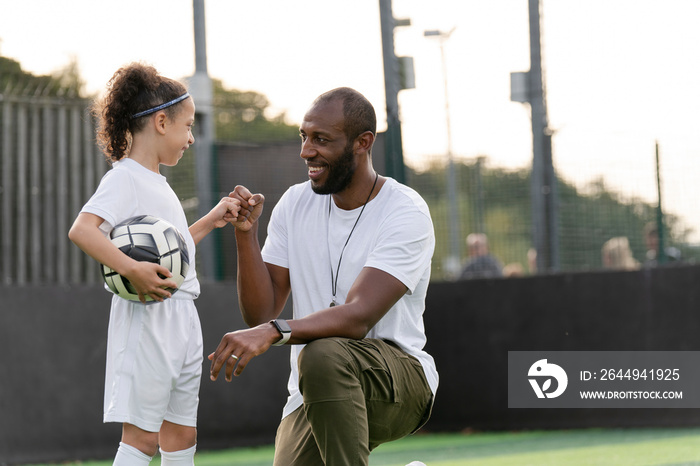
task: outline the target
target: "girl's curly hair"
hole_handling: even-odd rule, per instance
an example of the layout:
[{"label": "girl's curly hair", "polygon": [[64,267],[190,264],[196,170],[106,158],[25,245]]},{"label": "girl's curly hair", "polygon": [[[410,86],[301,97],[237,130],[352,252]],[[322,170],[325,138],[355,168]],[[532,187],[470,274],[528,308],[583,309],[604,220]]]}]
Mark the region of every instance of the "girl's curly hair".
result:
[{"label": "girl's curly hair", "polygon": [[[133,135],[142,129],[148,120],[147,116],[132,119],[132,115],[170,101],[184,94],[187,90],[183,83],[161,76],[154,67],[140,63],[132,63],[117,70],[108,83],[106,95],[93,103],[92,114],[98,119],[97,142],[109,163],[117,161],[128,155]],[[164,110],[170,119],[178,112],[178,104]]]}]

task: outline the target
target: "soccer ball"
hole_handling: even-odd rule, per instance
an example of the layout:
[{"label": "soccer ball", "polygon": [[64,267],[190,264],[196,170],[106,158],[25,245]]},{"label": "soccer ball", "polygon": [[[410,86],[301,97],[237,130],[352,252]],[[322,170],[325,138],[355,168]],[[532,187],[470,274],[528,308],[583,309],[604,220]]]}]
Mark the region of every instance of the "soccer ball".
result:
[{"label": "soccer ball", "polygon": [[[127,255],[138,261],[146,261],[159,264],[167,268],[172,274],[171,280],[175,282],[178,288],[167,288],[172,293],[176,292],[184,281],[189,269],[189,256],[186,243],[182,235],[173,225],[166,221],[150,215],[142,215],[127,219],[114,227],[110,234],[111,242]],[[119,297],[132,301],[139,301],[138,294],[129,280],[103,264],[102,271],[105,282],[110,290]],[[150,296],[146,296],[146,301],[154,301]]]}]

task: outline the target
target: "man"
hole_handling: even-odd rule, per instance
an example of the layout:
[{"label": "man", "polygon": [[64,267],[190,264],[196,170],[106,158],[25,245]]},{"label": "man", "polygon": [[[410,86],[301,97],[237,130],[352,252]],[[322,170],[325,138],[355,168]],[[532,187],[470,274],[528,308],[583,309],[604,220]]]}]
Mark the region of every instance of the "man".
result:
[{"label": "man", "polygon": [[470,233],[465,240],[468,248],[469,258],[462,271],[459,279],[483,278],[503,277],[503,266],[499,260],[489,253],[489,249],[487,236],[482,233]]},{"label": "man", "polygon": [[[212,381],[224,367],[226,379],[240,375],[252,358],[283,342],[291,345],[289,395],[275,441],[275,466],[344,465],[367,465],[370,451],[380,444],[401,438],[415,431],[428,419],[439,378],[432,357],[422,350],[426,342],[422,317],[434,245],[433,228],[427,205],[416,192],[390,178],[379,176],[372,167],[371,152],[376,132],[376,117],[372,105],[357,91],[341,87],[319,96],[306,114],[300,128],[302,141],[301,156],[308,168],[309,181],[290,187],[273,210],[263,251],[257,242],[257,226],[264,198],[239,185],[231,195],[241,201],[243,214],[236,223],[239,303],[245,322],[253,328],[227,333],[210,359]],[[291,291],[295,317],[287,322],[277,319]]]}]

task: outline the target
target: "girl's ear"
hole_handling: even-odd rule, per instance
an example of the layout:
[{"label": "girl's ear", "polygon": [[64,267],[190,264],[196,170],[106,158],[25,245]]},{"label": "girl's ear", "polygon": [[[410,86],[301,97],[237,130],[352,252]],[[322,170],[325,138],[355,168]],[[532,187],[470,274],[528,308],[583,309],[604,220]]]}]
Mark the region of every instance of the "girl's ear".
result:
[{"label": "girl's ear", "polygon": [[160,111],[155,114],[154,119],[154,123],[156,131],[161,134],[165,134],[166,130],[167,120],[167,116],[164,111]]}]

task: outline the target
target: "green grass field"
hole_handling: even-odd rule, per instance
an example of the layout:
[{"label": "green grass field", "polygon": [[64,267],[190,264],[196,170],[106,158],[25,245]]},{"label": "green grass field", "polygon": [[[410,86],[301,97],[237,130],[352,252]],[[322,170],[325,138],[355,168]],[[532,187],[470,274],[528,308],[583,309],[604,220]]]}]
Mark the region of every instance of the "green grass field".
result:
[{"label": "green grass field", "polygon": [[[403,466],[414,460],[423,461],[428,466],[452,466],[475,465],[483,466],[528,465],[580,465],[661,466],[700,465],[700,428],[679,429],[604,429],[483,433],[463,434],[420,434],[381,446],[370,455],[370,466]],[[198,452],[195,459],[196,466],[218,466],[229,465],[252,466],[268,466],[272,464],[273,447],[267,447]],[[82,466],[110,466],[111,461],[76,463]],[[151,464],[159,465],[161,460],[157,456]]]}]

